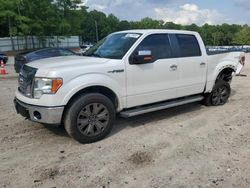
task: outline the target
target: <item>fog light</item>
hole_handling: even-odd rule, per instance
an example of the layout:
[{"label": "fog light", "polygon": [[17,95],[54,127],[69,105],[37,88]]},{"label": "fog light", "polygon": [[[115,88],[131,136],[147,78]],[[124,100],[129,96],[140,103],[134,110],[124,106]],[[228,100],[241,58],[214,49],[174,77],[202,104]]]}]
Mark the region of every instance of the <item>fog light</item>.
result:
[{"label": "fog light", "polygon": [[40,112],[36,111],[34,111],[33,114],[35,119],[37,120],[41,120],[41,116]]}]

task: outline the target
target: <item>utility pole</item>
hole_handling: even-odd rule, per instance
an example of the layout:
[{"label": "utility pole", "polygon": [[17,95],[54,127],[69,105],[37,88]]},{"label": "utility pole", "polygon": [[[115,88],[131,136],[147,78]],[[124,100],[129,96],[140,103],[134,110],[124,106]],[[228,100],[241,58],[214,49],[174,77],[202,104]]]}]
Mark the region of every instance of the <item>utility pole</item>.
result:
[{"label": "utility pole", "polygon": [[95,24],[96,36],[96,40],[98,43],[99,39],[98,32],[98,28],[97,21],[95,19]]}]

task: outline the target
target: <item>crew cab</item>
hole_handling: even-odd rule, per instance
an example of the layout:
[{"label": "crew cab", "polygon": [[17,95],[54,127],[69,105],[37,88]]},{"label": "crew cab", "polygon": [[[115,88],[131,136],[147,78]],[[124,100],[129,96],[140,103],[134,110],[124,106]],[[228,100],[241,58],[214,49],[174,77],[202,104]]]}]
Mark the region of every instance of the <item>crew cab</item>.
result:
[{"label": "crew cab", "polygon": [[33,121],[45,124],[63,124],[68,134],[81,143],[88,143],[100,140],[107,136],[113,127],[116,115],[128,117],[185,104],[200,101],[207,106],[211,105],[216,106],[225,104],[230,96],[230,82],[239,64],[244,64],[244,53],[240,52],[223,53],[208,55],[199,33],[188,31],[164,30],[128,30],[111,34],[89,49],[84,56],[72,56],[51,58],[28,63],[22,67],[19,77],[19,83],[14,102],[18,113]]}]

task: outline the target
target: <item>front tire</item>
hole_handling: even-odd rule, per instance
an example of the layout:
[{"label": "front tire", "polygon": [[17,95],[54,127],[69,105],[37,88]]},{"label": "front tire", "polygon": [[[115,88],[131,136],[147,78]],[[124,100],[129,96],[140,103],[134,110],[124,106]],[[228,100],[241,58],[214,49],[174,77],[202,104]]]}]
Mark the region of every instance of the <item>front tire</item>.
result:
[{"label": "front tire", "polygon": [[209,106],[216,106],[223,105],[227,102],[231,92],[230,84],[227,82],[223,80],[218,80],[215,84],[215,85],[211,93],[205,94],[203,102],[204,105]]},{"label": "front tire", "polygon": [[111,100],[107,97],[101,94],[97,93],[87,93],[75,99],[68,108],[65,114],[64,125],[67,132],[73,138],[81,143],[90,143],[98,141],[104,138],[111,132],[115,118],[116,113],[114,105]]}]

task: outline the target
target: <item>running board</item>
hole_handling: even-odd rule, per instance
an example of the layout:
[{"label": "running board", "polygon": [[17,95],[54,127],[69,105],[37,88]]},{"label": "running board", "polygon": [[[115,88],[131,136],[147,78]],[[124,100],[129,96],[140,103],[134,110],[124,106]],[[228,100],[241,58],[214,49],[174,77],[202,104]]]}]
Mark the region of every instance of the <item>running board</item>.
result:
[{"label": "running board", "polygon": [[139,115],[142,114],[151,112],[165,109],[182,105],[190,103],[197,102],[203,100],[204,97],[200,95],[198,96],[186,97],[181,99],[173,100],[166,102],[159,103],[151,105],[144,106],[132,109],[130,109],[120,112],[120,116],[126,118]]}]

